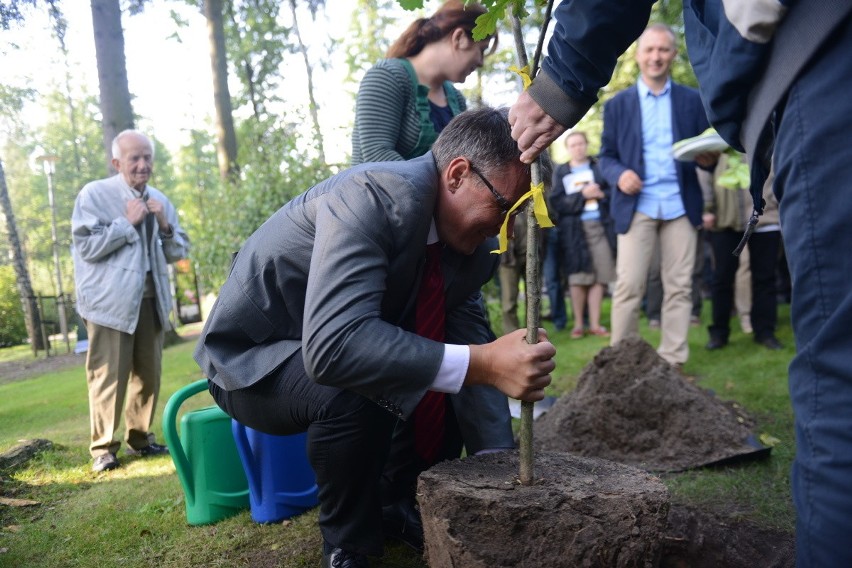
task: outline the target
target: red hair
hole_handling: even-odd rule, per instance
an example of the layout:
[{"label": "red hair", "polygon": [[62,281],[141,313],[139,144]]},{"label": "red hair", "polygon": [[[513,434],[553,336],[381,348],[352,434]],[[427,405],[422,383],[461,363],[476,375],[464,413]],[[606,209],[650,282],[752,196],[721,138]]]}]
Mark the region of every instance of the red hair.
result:
[{"label": "red hair", "polygon": [[[389,58],[399,58],[416,56],[427,45],[441,40],[458,28],[464,29],[471,38],[476,19],[487,12],[485,8],[479,4],[471,3],[465,6],[460,0],[448,0],[430,18],[420,18],[414,21],[390,47],[386,55]],[[487,39],[494,39],[488,54],[492,53],[496,50],[497,42],[497,37],[496,33]]]}]

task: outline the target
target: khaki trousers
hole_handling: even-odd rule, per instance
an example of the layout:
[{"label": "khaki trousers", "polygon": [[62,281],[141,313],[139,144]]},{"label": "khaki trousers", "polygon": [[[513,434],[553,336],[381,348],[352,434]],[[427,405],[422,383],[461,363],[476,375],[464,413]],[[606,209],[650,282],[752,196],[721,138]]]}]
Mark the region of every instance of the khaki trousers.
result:
[{"label": "khaki trousers", "polygon": [[115,454],[121,445],[114,438],[124,406],[125,424],[125,441],[131,448],[140,449],[149,445],[148,433],[152,423],[160,387],[162,350],[164,341],[164,331],[157,315],[155,298],[144,298],[141,303],[139,321],[134,335],[126,333],[86,321],[89,344],[86,365],[89,401],[91,434],[90,453],[93,458],[108,452]]},{"label": "khaki trousers", "polygon": [[661,340],[658,349],[660,356],[670,363],[680,365],[687,361],[689,353],[687,337],[689,329],[692,305],[692,276],[695,260],[697,232],[686,216],[667,221],[653,219],[637,211],[634,215],[628,233],[618,236],[618,248],[616,266],[616,280],[611,312],[611,346],[631,335],[638,335],[639,313],[654,249],[659,241],[661,256],[661,276],[664,292],[661,315]]},{"label": "khaki trousers", "polygon": [[[500,265],[498,271],[500,282],[501,302],[502,324],[502,333],[507,334],[515,330],[520,328],[518,313],[519,286],[521,278],[521,270],[525,270],[525,266],[512,266]],[[526,326],[526,320],[523,325]]]}]

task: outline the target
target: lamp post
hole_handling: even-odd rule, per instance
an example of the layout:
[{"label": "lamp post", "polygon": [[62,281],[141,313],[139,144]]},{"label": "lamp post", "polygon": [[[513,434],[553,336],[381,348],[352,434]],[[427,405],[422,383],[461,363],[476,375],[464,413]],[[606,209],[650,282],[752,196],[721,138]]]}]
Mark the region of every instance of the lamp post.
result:
[{"label": "lamp post", "polygon": [[57,237],[56,216],[54,193],[54,184],[55,164],[58,159],[57,155],[45,154],[36,159],[41,160],[48,182],[48,189],[49,205],[51,213],[51,233],[52,239],[54,264],[58,295],[57,304],[59,315],[59,321],[61,333],[66,344],[67,352],[70,352],[70,345],[66,315],[64,295],[63,291],[59,258],[59,253]]}]

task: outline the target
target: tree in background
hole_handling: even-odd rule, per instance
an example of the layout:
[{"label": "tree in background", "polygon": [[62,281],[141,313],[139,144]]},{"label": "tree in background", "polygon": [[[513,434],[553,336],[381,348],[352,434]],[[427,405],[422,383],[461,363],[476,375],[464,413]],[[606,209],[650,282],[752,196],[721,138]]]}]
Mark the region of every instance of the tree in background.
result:
[{"label": "tree in background", "polygon": [[[111,149],[112,141],[119,132],[135,127],[128,83],[121,16],[120,0],[91,0],[92,20],[98,72],[103,133],[103,143],[106,167],[109,174],[116,173],[111,164]],[[142,9],[140,3],[136,9]]]},{"label": "tree in background", "polygon": [[[0,266],[0,347],[19,345],[25,341],[29,334],[26,324],[28,320],[22,307],[19,296],[16,290],[16,276],[13,266]],[[0,173],[0,186],[3,182],[2,173]]]},{"label": "tree in background", "polygon": [[[22,307],[21,313],[25,316],[25,327],[34,351],[46,349],[47,347],[40,332],[41,328],[41,316],[31,284],[24,255],[18,238],[17,227],[7,187],[5,173],[0,160],[0,210],[3,214],[10,244],[17,287],[20,301],[18,305]],[[16,310],[6,308],[2,310],[12,316]],[[9,295],[5,293],[0,293],[0,297],[5,298]],[[0,286],[4,286],[8,282],[0,282]],[[9,323],[10,329],[13,329],[14,324]],[[9,338],[13,335],[10,331]]]},{"label": "tree in background", "polygon": [[228,60],[225,36],[223,14],[223,0],[203,0],[203,7],[204,14],[207,21],[209,46],[214,89],[214,103],[216,114],[217,154],[220,174],[221,178],[226,181],[234,179],[239,170],[237,159],[237,141],[234,125],[231,98],[228,82]]},{"label": "tree in background", "polygon": [[[293,22],[293,26],[292,31],[296,38],[298,49],[303,59],[307,76],[306,84],[309,98],[309,110],[312,120],[317,149],[318,149],[320,162],[326,163],[323,138],[319,120],[319,109],[314,95],[313,68],[308,55],[307,47],[302,38],[299,27],[296,6],[296,0],[289,0]],[[324,4],[324,1],[318,0],[310,0],[308,3],[312,16],[316,16],[316,9],[319,4]]]}]

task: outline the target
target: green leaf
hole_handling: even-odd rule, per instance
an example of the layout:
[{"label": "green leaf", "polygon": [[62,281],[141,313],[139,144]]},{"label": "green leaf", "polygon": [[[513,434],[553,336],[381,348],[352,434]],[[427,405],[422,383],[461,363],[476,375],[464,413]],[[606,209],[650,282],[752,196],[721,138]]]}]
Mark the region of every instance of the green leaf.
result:
[{"label": "green leaf", "polygon": [[475,26],[472,32],[474,41],[481,41],[492,35],[496,32],[498,22],[503,16],[503,10],[500,10],[500,14],[493,12],[487,12],[477,17]]},{"label": "green leaf", "polygon": [[410,11],[422,8],[424,3],[423,0],[397,0],[398,4],[404,9]]}]

